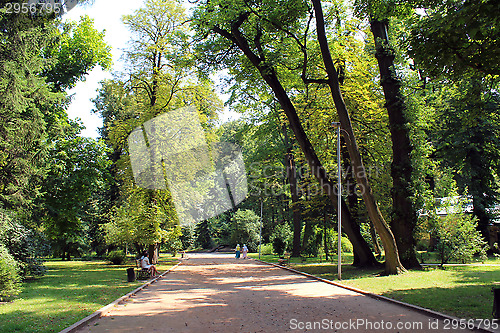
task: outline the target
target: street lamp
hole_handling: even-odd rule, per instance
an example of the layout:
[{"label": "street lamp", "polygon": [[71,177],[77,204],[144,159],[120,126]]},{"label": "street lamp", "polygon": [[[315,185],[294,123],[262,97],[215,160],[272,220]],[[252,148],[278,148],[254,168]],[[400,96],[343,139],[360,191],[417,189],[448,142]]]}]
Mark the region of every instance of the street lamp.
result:
[{"label": "street lamp", "polygon": [[261,258],[261,254],[262,236],[262,226],[263,222],[262,218],[263,214],[263,200],[261,200],[261,206],[260,219],[260,223],[259,240],[259,261]]},{"label": "street lamp", "polygon": [[338,206],[337,210],[338,220],[338,224],[337,228],[338,234],[338,279],[341,280],[341,201],[341,191],[342,193],[341,186],[341,168],[340,145],[340,134],[341,126],[340,122],[333,122],[333,126],[337,128],[337,168],[338,166],[337,175],[338,179],[337,192]]}]

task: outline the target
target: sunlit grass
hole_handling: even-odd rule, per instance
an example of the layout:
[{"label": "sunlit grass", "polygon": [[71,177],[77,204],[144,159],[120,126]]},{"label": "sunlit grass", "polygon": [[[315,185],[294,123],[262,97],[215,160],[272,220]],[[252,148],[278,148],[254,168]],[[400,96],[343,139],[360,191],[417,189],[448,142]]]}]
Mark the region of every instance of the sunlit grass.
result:
[{"label": "sunlit grass", "polygon": [[[127,282],[126,268],[135,267],[135,262],[120,266],[110,265],[102,261],[73,261],[67,262],[51,260],[46,262],[48,270],[44,277],[31,281],[24,282],[21,294],[14,301],[0,305],[0,332],[21,332],[25,333],[38,332],[58,332],[129,292],[145,282],[143,281]],[[159,272],[163,272],[175,264],[176,260],[169,256],[160,258]]]},{"label": "sunlit grass", "polygon": [[[493,296],[491,290],[492,286],[500,280],[500,257],[491,257],[482,264],[478,264],[467,266],[454,266],[443,269],[436,267],[429,267],[422,270],[410,271],[402,275],[384,276],[382,268],[370,269],[360,269],[347,264],[342,264],[342,279],[341,283],[374,293],[462,318],[492,318]],[[292,258],[291,267],[297,270],[305,272],[325,279],[338,281],[337,268],[336,263],[313,262],[319,258],[311,258],[305,263],[298,258]],[[262,260],[270,262],[277,262],[279,257],[270,255],[262,256]],[[259,255],[251,255],[255,258]]]}]

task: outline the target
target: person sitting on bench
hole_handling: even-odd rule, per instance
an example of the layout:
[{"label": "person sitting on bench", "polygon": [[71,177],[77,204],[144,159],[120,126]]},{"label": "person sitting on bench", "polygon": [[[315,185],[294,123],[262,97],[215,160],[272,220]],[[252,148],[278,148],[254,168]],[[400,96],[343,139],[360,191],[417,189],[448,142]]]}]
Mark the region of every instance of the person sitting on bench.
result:
[{"label": "person sitting on bench", "polygon": [[155,266],[151,264],[150,263],[148,257],[148,252],[144,250],[143,255],[140,259],[139,258],[140,262],[141,268],[149,271],[151,275],[151,277],[158,275],[158,272]]}]

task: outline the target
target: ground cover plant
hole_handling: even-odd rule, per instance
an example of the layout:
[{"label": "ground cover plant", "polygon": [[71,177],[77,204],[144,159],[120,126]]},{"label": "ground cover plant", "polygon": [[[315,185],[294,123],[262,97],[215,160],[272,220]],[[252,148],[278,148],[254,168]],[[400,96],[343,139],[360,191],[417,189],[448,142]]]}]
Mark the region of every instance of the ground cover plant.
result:
[{"label": "ground cover plant", "polygon": [[[27,333],[38,332],[42,333],[49,332],[58,332],[131,291],[143,283],[144,281],[127,282],[126,268],[136,265],[131,259],[123,265],[111,265],[104,261],[67,261],[51,260],[46,262],[47,272],[45,276],[24,283],[21,293],[14,301],[0,304],[0,315],[3,319],[0,323],[0,332],[20,332]],[[164,256],[157,267],[160,272],[165,271],[176,263],[176,259],[169,256]]]}]

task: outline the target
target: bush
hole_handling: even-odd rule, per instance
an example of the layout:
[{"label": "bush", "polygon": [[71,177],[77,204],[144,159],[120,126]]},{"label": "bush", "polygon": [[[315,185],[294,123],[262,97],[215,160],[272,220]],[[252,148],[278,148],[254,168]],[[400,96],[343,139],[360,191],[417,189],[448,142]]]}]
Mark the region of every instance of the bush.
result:
[{"label": "bush", "polygon": [[239,245],[246,244],[250,252],[254,252],[258,249],[259,237],[260,218],[251,210],[244,210],[240,209],[235,212],[231,220],[231,241],[232,245],[241,244]]},{"label": "bush", "polygon": [[124,252],[120,250],[116,250],[118,251],[111,251],[107,256],[107,260],[111,262],[112,264],[116,265],[120,265],[124,263],[126,259],[126,256]]},{"label": "bush", "polygon": [[[337,233],[334,229],[329,229],[327,232],[327,237],[329,248],[330,251],[335,250],[335,252],[338,247],[338,238]],[[347,237],[342,236],[341,239],[341,249],[343,253],[351,253],[353,252],[353,248],[352,244]]]},{"label": "bush", "polygon": [[0,300],[2,301],[9,300],[13,297],[19,293],[19,283],[20,279],[17,270],[17,265],[15,259],[12,257],[4,246],[0,244]]},{"label": "bush", "polygon": [[292,232],[287,224],[282,224],[284,225],[279,225],[275,227],[274,231],[270,238],[273,245],[274,252],[279,255],[283,254],[291,243],[293,235]]},{"label": "bush", "polygon": [[0,211],[1,220],[0,223],[0,238],[3,245],[7,248],[17,264],[18,273],[21,277],[34,276],[40,276],[45,274],[45,267],[43,263],[42,257],[49,255],[50,249],[47,238],[41,233],[27,228],[18,222],[16,218],[11,213],[4,211]]},{"label": "bush", "polygon": [[273,245],[270,243],[266,244],[262,244],[261,249],[261,254],[264,255],[269,255],[273,254]]},{"label": "bush", "polygon": [[451,260],[456,260],[463,263],[470,262],[475,254],[479,254],[483,257],[486,257],[486,242],[483,240],[480,232],[476,230],[477,222],[474,217],[463,214],[451,214],[436,222],[435,231],[438,238],[437,249],[438,257],[441,262],[441,266],[447,263]]}]

